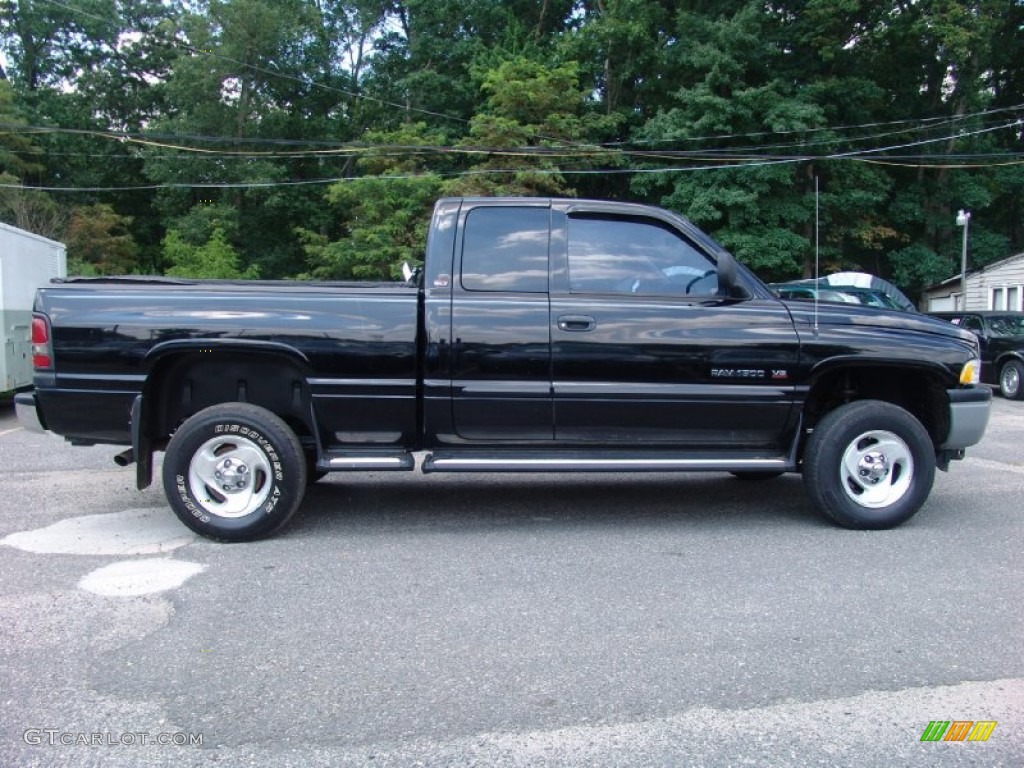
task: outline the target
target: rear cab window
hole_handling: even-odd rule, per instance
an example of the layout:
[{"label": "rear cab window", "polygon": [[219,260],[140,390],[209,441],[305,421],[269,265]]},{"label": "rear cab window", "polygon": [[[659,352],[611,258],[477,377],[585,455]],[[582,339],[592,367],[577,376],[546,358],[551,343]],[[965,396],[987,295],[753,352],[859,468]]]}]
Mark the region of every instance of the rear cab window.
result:
[{"label": "rear cab window", "polygon": [[548,289],[550,216],[548,208],[534,207],[486,207],[472,209],[466,217],[461,264],[461,283],[464,291],[493,292],[546,293]]}]

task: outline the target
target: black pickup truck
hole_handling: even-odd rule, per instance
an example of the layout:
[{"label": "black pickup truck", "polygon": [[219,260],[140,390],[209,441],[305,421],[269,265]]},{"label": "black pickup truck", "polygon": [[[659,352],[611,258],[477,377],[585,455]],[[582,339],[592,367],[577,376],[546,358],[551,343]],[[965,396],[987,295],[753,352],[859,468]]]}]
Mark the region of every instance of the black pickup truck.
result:
[{"label": "black pickup truck", "polygon": [[1024,399],[1024,311],[984,311],[937,312],[932,314],[973,333],[978,337],[981,353],[981,382],[997,385],[1000,395],[1009,399],[1018,400]]},{"label": "black pickup truck", "polygon": [[420,469],[424,472],[723,471],[753,481],[801,471],[813,502],[838,524],[856,528],[888,528],[911,518],[930,494],[935,473],[981,439],[988,421],[991,392],[978,384],[979,348],[974,335],[936,319],[851,305],[785,303],[690,222],[664,209],[580,199],[441,199],[433,215],[421,274],[404,284],[194,281],[156,278],[70,279],[39,290],[33,319],[34,391],[17,395],[16,410],[25,427],[56,432],[77,446],[104,443],[130,446],[116,461],[137,464],[138,487],[150,485],[154,451],[164,450],[163,483],[170,505],[186,526],[216,540],[246,540],[268,535],[286,523],[299,506],[307,483],[331,471]]}]

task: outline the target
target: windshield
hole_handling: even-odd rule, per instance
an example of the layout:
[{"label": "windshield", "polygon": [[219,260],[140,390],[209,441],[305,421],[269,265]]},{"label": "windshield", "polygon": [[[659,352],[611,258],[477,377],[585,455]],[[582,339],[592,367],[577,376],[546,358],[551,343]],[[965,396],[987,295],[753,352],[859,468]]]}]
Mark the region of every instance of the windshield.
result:
[{"label": "windshield", "polygon": [[855,304],[860,303],[858,298],[848,293],[839,290],[804,288],[795,288],[785,287],[777,289],[780,297],[784,299],[801,300],[813,300],[817,292],[817,298],[821,301],[835,303],[851,303]]},{"label": "windshield", "polygon": [[995,337],[1024,337],[1024,314],[1020,315],[1004,315],[994,316],[989,318],[989,324],[991,331],[991,335]]},{"label": "windshield", "polygon": [[857,303],[875,308],[903,311],[913,311],[911,307],[905,307],[899,304],[896,300],[880,290],[862,288],[858,286],[835,285],[819,289],[809,285],[781,284],[771,285],[782,299],[805,299],[814,300],[816,290],[819,301],[846,303]]},{"label": "windshield", "polygon": [[854,294],[863,304],[873,307],[898,310],[904,310],[895,300],[881,292],[876,293],[872,292],[859,292]]}]

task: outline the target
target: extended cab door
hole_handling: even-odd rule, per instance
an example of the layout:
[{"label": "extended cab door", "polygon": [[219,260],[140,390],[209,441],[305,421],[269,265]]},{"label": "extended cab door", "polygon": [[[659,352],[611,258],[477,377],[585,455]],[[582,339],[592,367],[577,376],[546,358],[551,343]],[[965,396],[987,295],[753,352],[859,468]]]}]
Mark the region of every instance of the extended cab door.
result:
[{"label": "extended cab door", "polygon": [[652,443],[723,449],[779,449],[788,442],[795,424],[793,384],[799,343],[789,314],[782,303],[766,295],[742,300],[719,296],[715,255],[685,223],[669,214],[638,207],[630,214],[623,209],[570,201],[556,206],[552,216],[553,264],[551,306],[552,360],[556,437],[557,442],[591,442],[641,448]]},{"label": "extended cab door", "polygon": [[550,204],[546,201],[494,201],[468,203],[459,214],[459,234],[455,246],[455,274],[459,276],[452,286],[451,349],[451,389],[454,428],[458,438],[480,442],[521,441],[550,441],[553,437],[548,283],[549,259]]}]

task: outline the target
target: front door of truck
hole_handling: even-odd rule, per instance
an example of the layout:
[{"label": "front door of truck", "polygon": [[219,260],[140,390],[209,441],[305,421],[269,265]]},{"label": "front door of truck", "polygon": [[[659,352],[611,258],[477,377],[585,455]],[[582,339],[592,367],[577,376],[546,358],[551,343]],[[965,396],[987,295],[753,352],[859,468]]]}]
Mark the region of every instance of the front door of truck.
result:
[{"label": "front door of truck", "polygon": [[715,255],[695,234],[682,231],[670,218],[660,219],[637,210],[636,215],[571,203],[553,213],[552,241],[560,244],[560,253],[554,253],[551,307],[552,359],[556,436],[558,443],[597,443],[639,448],[654,444],[692,448],[779,449],[793,428],[794,378],[798,345],[791,319],[783,304],[767,296],[738,300],[719,297]]},{"label": "front door of truck", "polygon": [[493,202],[480,202],[461,212],[455,257],[455,274],[460,277],[452,284],[451,385],[454,428],[459,439],[487,442],[518,441],[549,441],[553,438],[548,283],[550,207],[545,201],[524,204]]}]

